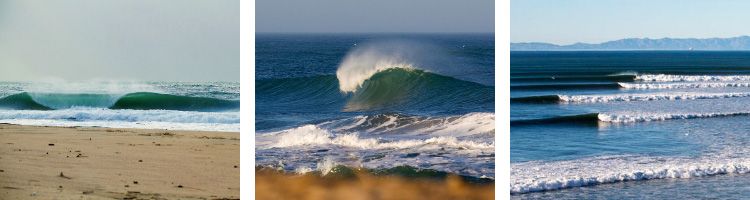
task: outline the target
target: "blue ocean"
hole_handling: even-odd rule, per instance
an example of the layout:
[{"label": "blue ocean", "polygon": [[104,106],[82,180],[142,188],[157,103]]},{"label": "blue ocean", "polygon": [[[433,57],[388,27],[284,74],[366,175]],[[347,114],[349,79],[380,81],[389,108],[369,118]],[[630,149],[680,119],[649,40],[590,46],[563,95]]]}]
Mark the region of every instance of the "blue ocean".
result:
[{"label": "blue ocean", "polygon": [[276,168],[295,173],[320,172],[325,175],[340,166],[378,170],[409,169],[413,172],[422,171],[452,173],[480,179],[494,179],[494,126],[494,34],[256,34],[256,122],[256,165]]},{"label": "blue ocean", "polygon": [[750,180],[750,136],[750,56],[750,52],[696,51],[566,51],[538,52],[512,51],[511,56],[510,115],[511,193],[513,198],[526,199],[546,198],[565,199],[595,198],[614,199],[664,199],[705,198],[742,199],[750,196],[750,187],[745,186]]}]

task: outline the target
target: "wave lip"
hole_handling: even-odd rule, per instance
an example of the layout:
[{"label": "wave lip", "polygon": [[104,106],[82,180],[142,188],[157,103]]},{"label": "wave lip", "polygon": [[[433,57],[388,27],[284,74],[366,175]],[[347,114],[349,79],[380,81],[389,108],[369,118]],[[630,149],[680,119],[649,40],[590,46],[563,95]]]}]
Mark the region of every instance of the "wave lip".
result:
[{"label": "wave lip", "polygon": [[381,47],[372,45],[355,49],[346,55],[336,72],[336,75],[339,81],[339,87],[342,92],[355,92],[364,82],[375,74],[384,70],[396,68],[405,69],[413,69],[414,67],[408,56],[414,53],[409,51],[400,45],[391,44],[390,46]]},{"label": "wave lip", "polygon": [[720,76],[706,75],[680,75],[658,74],[646,74],[635,76],[635,80],[639,81],[650,82],[697,82],[720,81],[750,81],[750,76],[744,75],[724,75]]}]

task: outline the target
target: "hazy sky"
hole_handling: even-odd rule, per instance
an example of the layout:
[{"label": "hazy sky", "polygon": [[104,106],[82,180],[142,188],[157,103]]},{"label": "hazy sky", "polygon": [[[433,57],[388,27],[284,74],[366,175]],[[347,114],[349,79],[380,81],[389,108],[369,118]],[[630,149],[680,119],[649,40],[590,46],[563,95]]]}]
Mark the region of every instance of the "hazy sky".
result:
[{"label": "hazy sky", "polygon": [[42,79],[86,80],[95,79],[202,81],[239,81],[239,0],[181,0],[163,1],[141,0],[112,1],[88,0],[44,1],[11,0],[0,0],[0,81],[30,81]]},{"label": "hazy sky", "polygon": [[256,0],[256,32],[262,32],[486,32],[494,32],[494,0]]},{"label": "hazy sky", "polygon": [[663,38],[663,37],[686,38],[733,37],[743,35],[750,35],[750,1],[744,0],[722,0],[718,1],[702,0],[511,0],[511,42],[547,42],[559,44],[569,44],[577,42],[597,43],[617,39],[636,37]]}]

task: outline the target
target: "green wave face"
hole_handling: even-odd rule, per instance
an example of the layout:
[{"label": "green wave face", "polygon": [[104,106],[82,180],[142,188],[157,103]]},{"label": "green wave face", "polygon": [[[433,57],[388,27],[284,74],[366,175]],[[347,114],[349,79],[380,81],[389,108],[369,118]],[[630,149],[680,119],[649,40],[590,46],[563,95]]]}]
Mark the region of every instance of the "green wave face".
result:
[{"label": "green wave face", "polygon": [[51,110],[52,108],[43,105],[36,102],[29,94],[24,92],[25,93],[20,93],[0,98],[0,108],[6,109],[23,110]]},{"label": "green wave face", "polygon": [[106,108],[112,106],[115,101],[120,97],[120,95],[110,94],[68,94],[46,93],[26,93],[31,97],[33,101],[52,109],[65,109],[75,107]]},{"label": "green wave face", "polygon": [[354,92],[345,107],[344,111],[355,111],[368,110],[386,107],[401,106],[447,106],[467,103],[476,104],[491,101],[494,96],[492,87],[479,84],[450,77],[419,70],[392,68],[377,73],[364,82],[358,90]]},{"label": "green wave face", "polygon": [[212,111],[235,110],[239,108],[239,101],[233,100],[226,100],[203,97],[192,97],[164,94],[145,92],[132,93],[124,95],[96,94],[62,94],[40,93],[30,93],[24,92],[0,98],[0,108],[6,109],[25,110],[44,110],[65,109],[75,107],[108,108],[113,109],[125,109],[148,110],[154,109],[165,110],[196,111]]},{"label": "green wave face", "polygon": [[147,110],[156,109],[190,111],[213,111],[230,110],[239,108],[239,101],[233,100],[226,100],[203,97],[190,97],[174,95],[145,92],[140,92],[138,93],[130,93],[118,99],[110,108],[113,109],[126,109]]}]

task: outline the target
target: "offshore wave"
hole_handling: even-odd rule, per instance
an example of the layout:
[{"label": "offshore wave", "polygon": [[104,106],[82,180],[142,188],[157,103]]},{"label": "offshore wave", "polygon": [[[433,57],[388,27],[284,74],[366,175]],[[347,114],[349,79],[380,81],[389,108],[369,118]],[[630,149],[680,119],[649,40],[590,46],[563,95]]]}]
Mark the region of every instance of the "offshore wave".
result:
[{"label": "offshore wave", "polygon": [[70,94],[48,93],[35,93],[24,92],[0,98],[0,108],[19,110],[53,110],[66,109],[78,107],[121,109],[148,110],[168,110],[191,111],[214,111],[235,110],[239,108],[239,101],[233,100],[227,100],[204,97],[193,97],[147,92],[143,92],[129,93],[124,95],[104,94]]},{"label": "offshore wave", "polygon": [[708,99],[734,98],[741,97],[750,97],[750,93],[686,93],[665,93],[643,94],[626,94],[604,95],[551,95],[535,96],[511,98],[511,102],[518,103],[594,103],[617,102],[640,101],[651,101],[674,100],[685,100]]},{"label": "offshore wave", "polygon": [[433,107],[448,107],[448,105],[459,106],[469,104],[486,104],[494,101],[493,96],[493,87],[459,79],[439,72],[450,68],[439,67],[446,64],[439,61],[442,57],[418,44],[402,41],[374,43],[359,47],[349,51],[336,70],[339,92],[351,95],[345,106],[344,111],[357,111],[399,107],[407,107],[411,109],[419,109]]},{"label": "offshore wave", "polygon": [[515,77],[511,78],[511,82],[596,82],[600,81],[615,82],[631,82],[636,80],[637,75],[625,74],[618,74],[614,75],[584,76],[569,75],[565,76],[547,76],[541,77],[537,76],[531,77]]},{"label": "offshore wave", "polygon": [[681,119],[690,119],[707,118],[722,117],[745,116],[750,116],[750,112],[720,112],[716,113],[637,113],[631,114],[625,113],[621,114],[591,113],[578,115],[558,116],[548,118],[515,120],[511,120],[511,126],[534,125],[557,124],[581,124],[596,125],[601,122],[614,123],[627,123],[644,122],[659,121]]},{"label": "offshore wave", "polygon": [[648,157],[630,156],[613,156],[611,157],[598,157],[579,160],[517,163],[511,165],[511,194],[518,194],[547,191],[614,183],[657,179],[688,178],[711,176],[727,174],[744,174],[750,172],[750,160],[744,159],[723,159],[708,157],[693,159],[685,158]]}]

